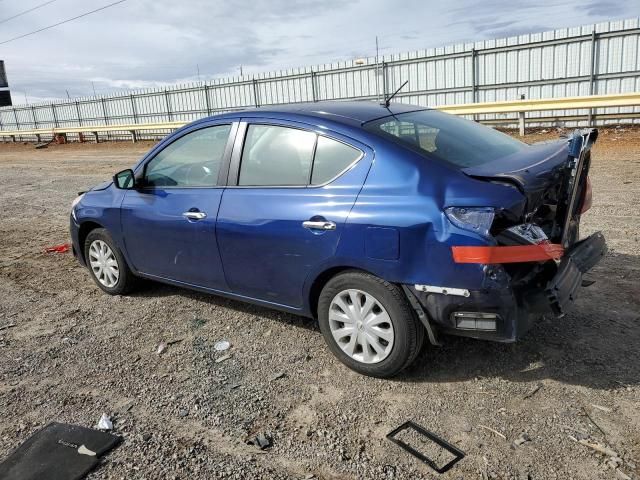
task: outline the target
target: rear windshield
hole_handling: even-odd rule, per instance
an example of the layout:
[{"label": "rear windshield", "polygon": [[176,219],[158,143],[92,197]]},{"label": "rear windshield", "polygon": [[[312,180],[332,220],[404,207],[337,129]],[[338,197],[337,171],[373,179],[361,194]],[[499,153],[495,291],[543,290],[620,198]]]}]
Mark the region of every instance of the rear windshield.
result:
[{"label": "rear windshield", "polygon": [[386,117],[365,124],[364,128],[372,132],[383,136],[420,152],[426,153],[460,168],[478,166],[512,154],[528,147],[524,143],[498,131],[475,122],[434,110],[424,110]]}]

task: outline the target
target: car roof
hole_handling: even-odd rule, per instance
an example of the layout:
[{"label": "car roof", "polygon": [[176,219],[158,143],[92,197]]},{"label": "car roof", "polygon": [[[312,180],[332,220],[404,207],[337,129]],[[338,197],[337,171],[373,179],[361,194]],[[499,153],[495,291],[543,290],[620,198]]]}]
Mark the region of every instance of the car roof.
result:
[{"label": "car roof", "polygon": [[349,125],[356,125],[360,126],[370,121],[391,115],[427,109],[419,106],[392,102],[388,108],[374,101],[319,101],[321,102],[298,103],[292,104],[264,106],[245,110],[238,112],[232,112],[215,117],[226,116],[233,117],[248,115],[254,117],[258,116],[287,115],[299,115],[332,121]]}]

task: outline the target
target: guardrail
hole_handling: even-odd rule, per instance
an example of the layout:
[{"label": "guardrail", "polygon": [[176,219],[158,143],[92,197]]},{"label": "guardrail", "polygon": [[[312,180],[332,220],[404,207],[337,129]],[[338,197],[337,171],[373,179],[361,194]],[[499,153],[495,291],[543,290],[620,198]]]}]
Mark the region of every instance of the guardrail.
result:
[{"label": "guardrail", "polygon": [[[439,106],[434,108],[442,111],[458,115],[474,115],[496,113],[518,113],[518,119],[520,136],[525,134],[526,112],[533,112],[555,110],[570,110],[589,109],[589,119],[594,108],[621,107],[640,105],[640,92],[629,93],[558,98],[521,100]],[[43,135],[49,136],[64,135],[74,133],[89,133],[94,135],[97,143],[99,132],[130,132],[133,142],[137,142],[137,132],[144,131],[156,131],[173,130],[181,127],[190,122],[163,122],[159,123],[125,124],[115,125],[93,125],[78,127],[64,127],[43,129],[0,131],[0,135],[3,139],[9,137],[15,142],[17,137],[28,136],[35,136],[39,142]],[[624,116],[640,117],[640,113],[616,114],[617,117]],[[498,123],[503,120],[489,120],[488,123]],[[531,120],[540,121],[539,117]],[[580,116],[572,115],[573,119]]]}]

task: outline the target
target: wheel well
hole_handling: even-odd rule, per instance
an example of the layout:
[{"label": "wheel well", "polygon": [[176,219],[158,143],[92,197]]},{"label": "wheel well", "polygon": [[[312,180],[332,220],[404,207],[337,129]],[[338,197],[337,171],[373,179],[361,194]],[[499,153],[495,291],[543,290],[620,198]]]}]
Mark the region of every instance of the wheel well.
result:
[{"label": "wheel well", "polygon": [[333,277],[345,271],[365,271],[353,267],[342,266],[331,268],[321,273],[314,281],[310,289],[309,298],[310,312],[316,320],[317,318],[318,301],[323,288]]},{"label": "wheel well", "polygon": [[90,232],[95,229],[100,228],[104,228],[99,223],[88,221],[81,224],[78,235],[79,245],[80,252],[78,252],[82,257],[86,264],[86,260],[84,257],[84,244],[87,237]]}]

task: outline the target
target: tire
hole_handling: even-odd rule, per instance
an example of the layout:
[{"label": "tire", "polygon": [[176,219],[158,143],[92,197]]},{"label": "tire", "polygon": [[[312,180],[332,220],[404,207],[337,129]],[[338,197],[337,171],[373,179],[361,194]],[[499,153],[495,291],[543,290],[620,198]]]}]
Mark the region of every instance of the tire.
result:
[{"label": "tire", "polygon": [[[130,292],[135,287],[136,279],[127,264],[121,252],[118,248],[106,229],[102,228],[93,229],[87,236],[84,245],[84,253],[87,266],[91,276],[97,286],[110,295],[122,295]],[[91,260],[104,261],[106,265],[113,267],[115,261],[115,275],[112,268],[108,272],[104,272],[99,278],[95,268],[91,264]],[[102,257],[96,257],[96,254],[102,254]],[[104,244],[108,248],[102,248]]]},{"label": "tire", "polygon": [[[413,362],[419,353],[424,341],[424,328],[417,318],[400,287],[365,272],[351,270],[339,274],[331,279],[322,290],[318,303],[318,318],[321,331],[332,353],[344,364],[355,371],[368,376],[383,378],[395,376]],[[371,339],[377,340],[375,349]],[[345,305],[350,312],[345,312]]]}]

